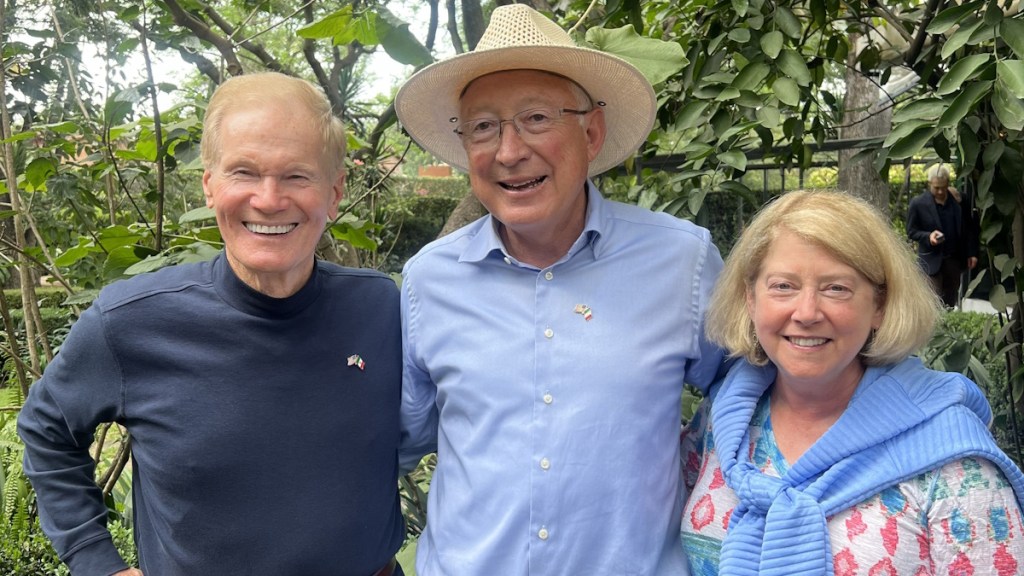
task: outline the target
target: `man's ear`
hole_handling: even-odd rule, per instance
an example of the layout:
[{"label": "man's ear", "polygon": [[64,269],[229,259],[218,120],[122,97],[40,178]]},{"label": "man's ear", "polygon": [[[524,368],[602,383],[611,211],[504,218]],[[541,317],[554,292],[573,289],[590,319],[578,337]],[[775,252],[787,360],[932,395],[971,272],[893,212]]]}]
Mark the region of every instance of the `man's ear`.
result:
[{"label": "man's ear", "polygon": [[598,106],[588,114],[589,117],[586,122],[585,131],[587,139],[588,161],[593,161],[601,151],[606,135],[606,126],[602,107]]},{"label": "man's ear", "polygon": [[205,170],[203,176],[202,185],[207,208],[214,209],[214,204],[212,192],[209,185],[209,181],[212,176],[211,170]]},{"label": "man's ear", "polygon": [[341,170],[339,174],[336,178],[332,186],[332,193],[331,204],[329,210],[329,218],[332,220],[337,217],[338,209],[338,205],[344,196],[346,179],[347,175],[345,170]]}]

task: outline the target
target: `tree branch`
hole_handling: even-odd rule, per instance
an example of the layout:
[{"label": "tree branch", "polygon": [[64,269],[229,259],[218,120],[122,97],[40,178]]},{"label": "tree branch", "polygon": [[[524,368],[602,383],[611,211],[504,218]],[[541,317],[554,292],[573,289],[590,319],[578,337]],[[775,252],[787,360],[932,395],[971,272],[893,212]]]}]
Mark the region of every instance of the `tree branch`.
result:
[{"label": "tree branch", "polygon": [[[229,36],[226,40],[233,46],[238,46],[243,48],[255,56],[268,69],[288,74],[294,76],[295,74],[287,69],[275,58],[266,51],[262,44],[254,43],[249,39],[242,40],[236,42],[232,40],[237,30],[216,11],[208,5],[203,8],[203,12],[222,30]],[[253,39],[256,35],[249,37]]]},{"label": "tree branch", "polygon": [[928,0],[925,6],[920,19],[916,36],[912,40],[904,58],[904,63],[909,67],[913,68],[924,46],[928,36],[927,28],[933,18],[941,8],[944,0]]},{"label": "tree branch", "polygon": [[[336,115],[340,115],[343,108],[343,102],[337,82],[331,79],[316,56],[316,42],[312,39],[307,38],[303,40],[303,54],[318,82],[325,92],[331,104],[332,110]],[[309,24],[313,23],[315,18],[311,4],[307,3],[303,9],[303,16],[306,23]]]},{"label": "tree branch", "polygon": [[448,16],[447,23],[447,27],[452,44],[457,55],[465,52],[465,48],[462,41],[456,18],[456,11],[455,0],[446,0],[446,7]]},{"label": "tree branch", "polygon": [[204,22],[184,10],[177,0],[163,0],[175,23],[191,31],[200,39],[212,44],[218,51],[226,62],[229,75],[240,75],[245,72],[235,52],[234,43],[216,33]]},{"label": "tree branch", "polygon": [[[216,86],[223,82],[223,77],[217,65],[202,55],[192,51],[183,45],[176,45],[154,36],[149,36],[150,39],[157,48],[161,50],[176,50],[183,60],[192,64],[204,75],[208,77]],[[135,31],[140,34],[145,32],[143,26],[136,21],[132,21],[130,24]]]}]

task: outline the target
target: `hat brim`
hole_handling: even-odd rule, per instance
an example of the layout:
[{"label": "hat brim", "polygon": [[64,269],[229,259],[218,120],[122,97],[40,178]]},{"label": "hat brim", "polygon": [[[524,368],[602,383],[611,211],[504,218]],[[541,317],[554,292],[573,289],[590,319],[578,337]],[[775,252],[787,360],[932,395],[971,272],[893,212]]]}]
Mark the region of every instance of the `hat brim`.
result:
[{"label": "hat brim", "polygon": [[585,89],[595,102],[603,102],[607,134],[602,149],[590,164],[589,176],[597,175],[619,164],[635,153],[648,136],[654,124],[656,109],[655,93],[646,78],[634,67],[618,57],[592,49],[566,46],[516,46],[465,53],[433,64],[419,71],[406,81],[396,96],[395,107],[400,124],[420,146],[441,160],[466,172],[469,160],[451,119],[459,116],[459,99],[464,89],[472,80],[494,72],[523,69],[551,72],[571,79]]}]

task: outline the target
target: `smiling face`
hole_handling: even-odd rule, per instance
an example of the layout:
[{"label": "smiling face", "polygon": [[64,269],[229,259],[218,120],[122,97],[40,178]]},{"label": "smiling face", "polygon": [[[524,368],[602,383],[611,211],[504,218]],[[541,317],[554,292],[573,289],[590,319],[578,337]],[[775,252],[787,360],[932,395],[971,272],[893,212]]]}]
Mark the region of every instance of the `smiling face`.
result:
[{"label": "smiling face", "polygon": [[[503,226],[507,248],[516,256],[515,247],[541,243],[565,253],[582,231],[585,219],[586,202],[585,187],[589,163],[600,152],[605,132],[603,112],[598,108],[584,115],[564,115],[556,120],[548,132],[523,138],[511,122],[504,123],[499,137],[489,145],[466,145],[470,180],[474,194]],[[461,100],[460,120],[465,121],[484,118],[507,120],[525,110],[538,108],[559,109],[590,109],[589,105],[582,108],[567,79],[544,72],[529,70],[515,70],[490,74],[474,80],[468,87]]]},{"label": "smiling face", "polygon": [[207,204],[215,213],[229,263],[241,280],[258,291],[276,297],[292,295],[309,279],[314,263],[314,251],[327,221],[334,218],[344,189],[344,173],[332,174],[328,168],[321,134],[302,107],[271,99],[226,112],[220,127],[220,147],[217,159],[204,173],[203,186]]},{"label": "smiling face", "polygon": [[855,269],[841,262],[819,246],[808,242],[784,229],[775,238],[747,295],[747,308],[755,327],[756,336],[768,357],[778,369],[777,384],[791,386],[804,390],[852,390],[858,384],[864,368],[859,356],[872,330],[880,326],[883,318],[875,286]]}]

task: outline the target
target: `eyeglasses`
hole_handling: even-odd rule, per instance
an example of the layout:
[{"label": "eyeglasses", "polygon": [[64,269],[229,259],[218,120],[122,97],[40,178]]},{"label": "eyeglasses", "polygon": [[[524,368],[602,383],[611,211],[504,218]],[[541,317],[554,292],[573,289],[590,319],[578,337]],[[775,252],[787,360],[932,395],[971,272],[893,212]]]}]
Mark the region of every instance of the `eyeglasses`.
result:
[{"label": "eyeglasses", "polygon": [[[479,147],[492,144],[500,138],[503,124],[511,122],[520,137],[539,136],[549,131],[554,127],[561,117],[567,114],[583,115],[588,113],[592,110],[579,110],[564,108],[560,109],[544,108],[535,108],[522,111],[516,114],[510,119],[505,120],[493,118],[487,118],[471,120],[459,124],[453,131],[460,136],[467,147]],[[452,118],[453,123],[458,118]]]}]

